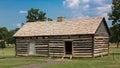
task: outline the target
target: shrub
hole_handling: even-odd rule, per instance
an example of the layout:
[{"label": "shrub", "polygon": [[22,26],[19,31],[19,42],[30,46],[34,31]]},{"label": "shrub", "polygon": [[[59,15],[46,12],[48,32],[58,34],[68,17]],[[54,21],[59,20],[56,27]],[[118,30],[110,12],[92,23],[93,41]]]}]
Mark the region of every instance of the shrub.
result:
[{"label": "shrub", "polygon": [[0,48],[5,48],[6,46],[5,45],[5,41],[1,41],[0,44]]}]

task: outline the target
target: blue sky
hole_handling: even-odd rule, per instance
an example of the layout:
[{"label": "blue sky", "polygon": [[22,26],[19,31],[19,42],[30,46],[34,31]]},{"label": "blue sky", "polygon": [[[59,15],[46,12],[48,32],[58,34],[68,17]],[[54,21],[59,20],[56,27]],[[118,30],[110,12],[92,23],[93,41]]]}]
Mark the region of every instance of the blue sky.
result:
[{"label": "blue sky", "polygon": [[14,29],[18,27],[20,27],[21,22],[22,23],[25,23],[26,21],[27,10],[31,9],[32,8],[37,8],[41,10],[42,11],[46,12],[47,15],[46,16],[53,19],[54,20],[56,20],[57,16],[65,16],[66,19],[76,18],[89,17],[103,16],[105,17],[107,21],[109,26],[110,26],[111,22],[107,20],[108,16],[107,18],[107,13],[111,11],[111,4],[112,0],[0,0],[0,27],[4,27],[4,26],[8,28],[9,29]]}]

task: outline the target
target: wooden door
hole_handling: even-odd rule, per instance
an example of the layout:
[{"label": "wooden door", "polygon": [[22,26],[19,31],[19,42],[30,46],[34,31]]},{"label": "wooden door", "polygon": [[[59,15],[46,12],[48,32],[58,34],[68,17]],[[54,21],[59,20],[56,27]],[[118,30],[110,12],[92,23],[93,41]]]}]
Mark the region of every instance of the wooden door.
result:
[{"label": "wooden door", "polygon": [[35,53],[35,43],[30,43],[29,48],[29,55],[34,55]]}]

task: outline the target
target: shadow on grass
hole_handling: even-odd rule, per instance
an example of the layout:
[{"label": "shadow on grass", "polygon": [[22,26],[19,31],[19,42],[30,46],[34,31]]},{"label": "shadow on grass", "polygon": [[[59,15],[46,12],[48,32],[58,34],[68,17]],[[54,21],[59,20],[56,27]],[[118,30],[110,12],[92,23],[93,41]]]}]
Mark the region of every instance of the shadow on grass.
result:
[{"label": "shadow on grass", "polygon": [[120,53],[108,53],[111,55],[120,55]]}]

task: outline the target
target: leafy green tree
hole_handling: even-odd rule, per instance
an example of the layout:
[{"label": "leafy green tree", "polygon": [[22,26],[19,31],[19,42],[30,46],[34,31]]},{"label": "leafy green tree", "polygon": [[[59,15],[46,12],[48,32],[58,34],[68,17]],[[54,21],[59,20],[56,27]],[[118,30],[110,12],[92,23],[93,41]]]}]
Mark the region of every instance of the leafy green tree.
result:
[{"label": "leafy green tree", "polygon": [[6,46],[5,47],[5,42],[4,41],[0,41],[0,48],[5,48]]},{"label": "leafy green tree", "polygon": [[30,8],[32,9],[28,10],[28,15],[26,16],[27,20],[27,22],[42,21],[45,21],[47,19],[45,15],[46,15],[46,13],[42,11],[39,11],[39,9]]},{"label": "leafy green tree", "polygon": [[117,43],[117,47],[119,47],[120,39],[120,0],[112,0],[112,12],[108,14],[109,18],[109,20],[112,20],[113,30],[114,37],[113,35],[113,37],[116,43]]},{"label": "leafy green tree", "polygon": [[1,41],[0,42],[0,48],[5,48],[5,42],[7,38],[8,34],[8,29],[5,27],[0,27],[0,40],[3,40]]},{"label": "leafy green tree", "polygon": [[120,35],[120,30],[119,32],[120,28],[120,26],[119,28],[120,24],[116,24],[118,25],[114,25],[111,27],[110,28],[111,35],[110,40],[111,43],[117,43],[117,48],[119,48]]},{"label": "leafy green tree", "polygon": [[54,21],[50,18],[47,18],[48,21]]},{"label": "leafy green tree", "polygon": [[116,23],[120,24],[120,0],[113,0],[112,3],[112,12],[108,14],[109,18],[109,20],[112,20],[112,25],[116,24]]},{"label": "leafy green tree", "polygon": [[0,27],[0,39],[5,40],[7,37],[8,33],[8,29],[5,27]]},{"label": "leafy green tree", "polygon": [[5,41],[7,45],[8,44],[9,45],[10,44],[14,44],[15,42],[15,38],[14,40],[13,36],[19,28],[17,28],[13,30],[7,31],[9,30],[5,27],[0,27],[0,48],[5,48]]},{"label": "leafy green tree", "polygon": [[15,42],[15,38],[14,40],[13,36],[19,29],[20,28],[15,28],[17,29],[11,30],[7,33],[9,34],[7,38],[8,39],[6,39],[8,44],[14,44]]}]

